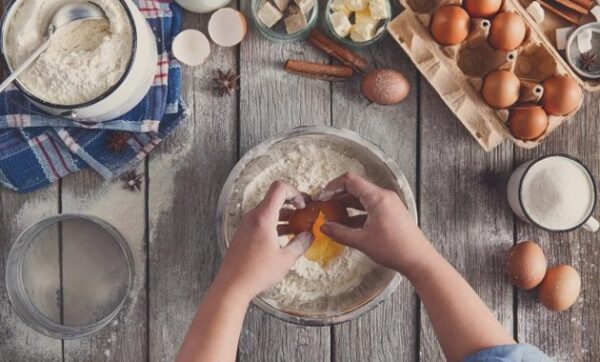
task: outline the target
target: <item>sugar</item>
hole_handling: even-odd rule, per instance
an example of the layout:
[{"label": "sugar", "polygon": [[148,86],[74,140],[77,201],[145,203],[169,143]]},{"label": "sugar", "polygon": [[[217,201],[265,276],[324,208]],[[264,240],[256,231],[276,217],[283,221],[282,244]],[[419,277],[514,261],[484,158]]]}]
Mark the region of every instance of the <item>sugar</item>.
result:
[{"label": "sugar", "polygon": [[593,205],[593,197],[594,187],[587,171],[579,164],[571,159],[559,156],[553,156],[540,161],[532,166],[524,178],[521,192],[523,207],[531,219],[543,227],[553,230],[566,230],[578,226],[587,218]]}]

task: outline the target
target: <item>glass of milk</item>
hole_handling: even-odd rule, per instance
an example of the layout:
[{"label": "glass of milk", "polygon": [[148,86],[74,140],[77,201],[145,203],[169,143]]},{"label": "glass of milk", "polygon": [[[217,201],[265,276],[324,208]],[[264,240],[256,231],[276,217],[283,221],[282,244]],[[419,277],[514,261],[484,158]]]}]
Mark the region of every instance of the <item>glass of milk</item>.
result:
[{"label": "glass of milk", "polygon": [[223,7],[228,4],[232,0],[175,0],[180,6],[189,11],[197,13],[208,13]]},{"label": "glass of milk", "polygon": [[513,212],[523,220],[551,232],[559,232],[570,231],[581,227],[591,232],[596,232],[600,228],[600,224],[592,215],[596,204],[597,196],[595,180],[588,169],[578,160],[570,156],[562,154],[554,154],[524,163],[513,172],[508,184],[508,201]]}]

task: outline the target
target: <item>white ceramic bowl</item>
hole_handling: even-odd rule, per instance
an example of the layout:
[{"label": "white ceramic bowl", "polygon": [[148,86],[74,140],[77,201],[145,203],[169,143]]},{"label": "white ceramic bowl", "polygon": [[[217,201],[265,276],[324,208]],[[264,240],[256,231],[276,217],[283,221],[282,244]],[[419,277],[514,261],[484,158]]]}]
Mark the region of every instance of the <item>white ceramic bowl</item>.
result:
[{"label": "white ceramic bowl", "polygon": [[[132,109],[145,97],[153,83],[157,65],[158,57],[155,36],[146,20],[132,0],[119,0],[128,14],[132,28],[133,39],[131,60],[125,73],[117,83],[98,98],[81,104],[71,105],[54,104],[41,99],[29,92],[16,79],[15,83],[30,101],[43,111],[53,116],[63,117],[78,121],[93,123],[103,122],[119,117]],[[10,24],[11,20],[21,1],[17,0],[7,6],[2,23],[2,51],[4,60],[11,72],[13,68],[7,55],[3,52],[6,47],[6,29]]]}]

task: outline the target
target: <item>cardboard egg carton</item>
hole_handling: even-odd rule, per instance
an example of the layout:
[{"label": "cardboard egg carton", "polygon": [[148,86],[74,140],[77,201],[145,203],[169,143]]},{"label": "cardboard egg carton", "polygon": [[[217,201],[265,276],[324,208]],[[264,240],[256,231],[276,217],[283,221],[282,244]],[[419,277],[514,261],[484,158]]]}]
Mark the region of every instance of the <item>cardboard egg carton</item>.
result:
[{"label": "cardboard egg carton", "polygon": [[405,10],[388,25],[388,31],[408,55],[420,71],[472,135],[487,152],[508,139],[512,140],[518,147],[533,148],[538,145],[561,124],[575,114],[581,106],[583,98],[576,110],[565,116],[548,115],[549,125],[545,133],[539,138],[533,141],[524,141],[514,138],[507,126],[509,109],[493,109],[486,103],[481,95],[484,76],[494,69],[511,70],[521,81],[521,96],[518,103],[539,102],[543,89],[540,84],[546,79],[555,75],[567,75],[575,79],[584,89],[597,90],[600,85],[584,81],[573,72],[540,28],[527,13],[518,0],[504,0],[501,11],[513,11],[521,15],[527,27],[527,34],[522,46],[512,51],[501,51],[493,48],[487,40],[491,21],[484,19],[471,19],[471,30],[466,40],[460,44],[452,46],[439,45],[432,37],[429,28],[432,15],[439,7],[447,5],[461,5],[461,0],[399,0]]}]

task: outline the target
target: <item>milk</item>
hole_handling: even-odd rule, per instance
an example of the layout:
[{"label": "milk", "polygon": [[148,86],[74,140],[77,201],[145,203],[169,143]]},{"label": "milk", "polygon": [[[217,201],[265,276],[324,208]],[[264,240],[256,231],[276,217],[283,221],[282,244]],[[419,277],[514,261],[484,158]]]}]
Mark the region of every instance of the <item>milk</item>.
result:
[{"label": "milk", "polygon": [[514,212],[524,220],[551,231],[566,231],[582,226],[591,231],[596,231],[599,225],[595,219],[591,217],[596,200],[596,192],[594,180],[589,172],[578,160],[562,155],[554,155],[525,163],[514,172],[510,179],[508,192],[510,205]]},{"label": "milk", "polygon": [[211,12],[220,8],[228,4],[232,0],[175,0],[180,6],[189,11],[197,13],[206,13]]}]

